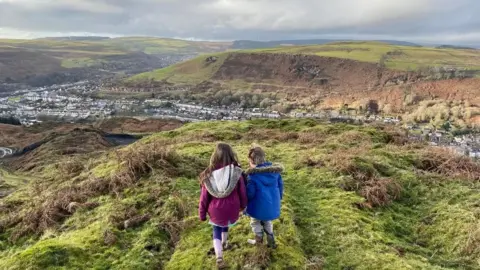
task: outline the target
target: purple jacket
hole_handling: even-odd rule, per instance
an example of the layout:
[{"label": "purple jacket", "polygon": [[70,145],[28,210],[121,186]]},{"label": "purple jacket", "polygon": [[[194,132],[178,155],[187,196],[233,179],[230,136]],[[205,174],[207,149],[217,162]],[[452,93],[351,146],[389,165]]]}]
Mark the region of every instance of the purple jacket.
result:
[{"label": "purple jacket", "polygon": [[201,193],[199,205],[199,216],[202,221],[205,221],[208,212],[211,222],[219,226],[226,227],[230,224],[234,224],[239,219],[239,212],[247,206],[247,201],[246,186],[242,174],[242,170],[238,167],[234,165],[228,165],[212,172],[212,176],[204,182],[201,188]]}]

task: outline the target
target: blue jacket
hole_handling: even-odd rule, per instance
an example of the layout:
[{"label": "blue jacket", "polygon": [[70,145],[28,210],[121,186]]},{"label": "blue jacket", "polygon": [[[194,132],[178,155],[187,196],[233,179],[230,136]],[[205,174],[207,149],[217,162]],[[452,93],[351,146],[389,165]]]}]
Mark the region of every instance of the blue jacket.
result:
[{"label": "blue jacket", "polygon": [[248,202],[246,213],[253,218],[264,221],[268,221],[280,218],[281,201],[283,197],[283,181],[280,174],[283,170],[282,165],[272,165],[272,163],[265,163],[245,171],[248,176],[247,190]]}]

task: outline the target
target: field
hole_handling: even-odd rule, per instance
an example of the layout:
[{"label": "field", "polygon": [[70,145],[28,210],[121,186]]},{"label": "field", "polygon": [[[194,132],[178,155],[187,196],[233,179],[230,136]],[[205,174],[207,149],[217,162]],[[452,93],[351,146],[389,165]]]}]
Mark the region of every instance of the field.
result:
[{"label": "field", "polygon": [[[274,251],[263,248],[258,249],[245,243],[251,234],[247,218],[242,218],[229,234],[233,249],[225,252],[225,259],[233,269],[479,269],[480,235],[478,230],[479,164],[424,145],[407,143],[400,132],[380,127],[323,124],[310,120],[256,120],[244,122],[215,122],[189,124],[175,130],[155,134],[127,147],[96,153],[72,154],[64,153],[63,158],[37,168],[34,180],[10,196],[0,200],[0,268],[5,269],[92,269],[213,269],[215,259],[209,252],[211,245],[211,226],[198,220],[197,213],[199,190],[197,175],[207,165],[211,152],[218,140],[233,144],[244,166],[249,146],[254,142],[265,146],[269,160],[283,163],[286,168],[284,178],[286,191],[281,218],[274,223],[279,248]],[[20,170],[29,175],[28,163]]]},{"label": "field", "polygon": [[342,58],[375,63],[379,63],[382,56],[386,57],[385,64],[388,68],[402,70],[415,70],[422,66],[443,66],[458,67],[476,70],[480,70],[480,50],[442,49],[424,47],[402,46],[393,45],[379,42],[340,42],[325,45],[315,46],[287,47],[268,49],[254,50],[261,53],[265,52],[276,53],[299,54],[309,54],[322,56]]},{"label": "field", "polygon": [[169,63],[175,63],[186,57],[191,57],[199,54],[225,51],[231,43],[189,41],[144,37],[130,37],[128,38],[119,38],[92,40],[87,38],[78,40],[60,39],[42,39],[28,40],[0,39],[0,81],[11,80],[23,82],[34,76],[50,75],[56,72],[64,73],[73,68],[86,68],[99,67],[103,70],[117,69],[122,66],[132,69],[138,73],[162,67]]},{"label": "field", "polygon": [[96,55],[105,54],[109,55],[116,54],[121,54],[127,52],[143,52],[149,54],[193,54],[222,51],[227,49],[230,43],[194,41],[189,41],[170,39],[147,37],[128,37],[124,38],[117,38],[97,40],[42,39],[28,40],[0,39],[0,47],[31,49],[55,53],[56,52],[61,53],[82,54]]}]

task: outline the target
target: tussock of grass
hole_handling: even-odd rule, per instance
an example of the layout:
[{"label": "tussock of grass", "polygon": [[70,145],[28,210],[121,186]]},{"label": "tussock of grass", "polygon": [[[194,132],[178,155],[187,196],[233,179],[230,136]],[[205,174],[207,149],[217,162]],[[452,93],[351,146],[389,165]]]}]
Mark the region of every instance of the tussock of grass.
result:
[{"label": "tussock of grass", "polygon": [[281,218],[273,223],[279,249],[273,250],[251,246],[245,241],[252,236],[248,218],[242,217],[229,233],[232,249],[225,252],[225,259],[233,269],[479,269],[478,194],[479,184],[475,176],[478,164],[433,150],[423,145],[409,144],[398,131],[376,127],[322,124],[315,121],[281,120],[257,120],[244,122],[193,123],[172,131],[155,134],[125,148],[112,150],[80,166],[79,161],[88,160],[81,155],[42,168],[43,175],[0,201],[0,269],[39,269],[54,268],[79,269],[214,269],[215,260],[211,253],[211,226],[198,220],[197,213],[199,190],[197,175],[206,165],[216,141],[232,142],[243,163],[251,143],[256,142],[266,146],[268,158],[287,167],[284,174],[285,190]]},{"label": "tussock of grass", "polygon": [[454,178],[462,178],[473,181],[480,181],[480,164],[467,157],[463,156],[459,156],[454,154],[450,151],[446,149],[437,148],[435,149],[429,149],[421,154],[421,159],[415,164],[417,168],[426,171],[434,172]]}]

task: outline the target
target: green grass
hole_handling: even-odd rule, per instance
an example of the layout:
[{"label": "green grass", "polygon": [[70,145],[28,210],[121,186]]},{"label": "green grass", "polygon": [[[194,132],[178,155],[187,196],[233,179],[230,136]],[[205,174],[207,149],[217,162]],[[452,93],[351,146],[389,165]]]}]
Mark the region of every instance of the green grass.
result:
[{"label": "green grass", "polygon": [[136,52],[143,52],[149,54],[173,54],[177,55],[209,53],[224,51],[231,45],[227,42],[213,42],[193,41],[148,37],[127,37],[125,38],[116,38],[94,41],[84,41],[41,39],[28,40],[16,39],[0,39],[0,48],[4,48],[8,50],[28,50],[40,52],[52,56],[61,60],[61,66],[65,68],[71,68],[88,67],[106,61],[102,57],[120,55]]},{"label": "green grass", "polygon": [[0,168],[0,184],[16,188],[20,187],[28,183],[31,179],[30,177],[18,175],[19,174],[13,174],[5,170]]},{"label": "green grass", "polygon": [[[478,228],[479,183],[426,172],[413,170],[426,146],[400,146],[392,143],[392,134],[372,127],[364,126],[320,124],[312,120],[254,120],[243,122],[208,122],[189,124],[176,130],[152,135],[120,150],[110,151],[84,162],[84,170],[67,178],[59,173],[55,162],[38,173],[36,180],[23,189],[0,201],[4,205],[10,205],[20,215],[45,202],[63,188],[73,189],[120,174],[132,162],[149,156],[165,147],[171,149],[174,153],[146,160],[151,171],[136,174],[135,181],[116,193],[88,196],[87,202],[96,202],[98,207],[91,209],[80,209],[37,235],[31,233],[14,242],[8,240],[23,223],[0,231],[0,269],[214,269],[214,257],[208,254],[211,247],[211,226],[198,220],[197,213],[199,190],[197,175],[207,163],[217,140],[232,143],[245,167],[249,147],[254,141],[266,147],[268,160],[284,163],[286,170],[284,174],[285,192],[281,218],[273,223],[279,246],[275,251],[261,250],[266,257],[258,257],[260,251],[245,242],[252,236],[247,217],[242,217],[230,233],[230,241],[235,248],[225,253],[225,259],[233,269],[315,269],[478,269],[480,254]],[[336,171],[331,160],[338,155],[354,155],[353,165],[365,172],[373,171],[383,177],[391,178],[403,188],[400,195],[387,205],[370,208],[357,207],[367,201],[359,192],[342,188],[353,175]],[[132,211],[135,215],[149,213],[150,220],[133,228],[119,229],[118,222],[123,222]],[[114,235],[115,241],[107,243],[105,234]],[[8,215],[0,210],[0,221]],[[122,160],[124,154],[132,159]]]},{"label": "green grass", "polygon": [[98,60],[90,58],[68,58],[62,60],[62,67],[69,68],[87,67],[91,66],[96,65],[102,62],[102,60]]},{"label": "green grass", "polygon": [[[197,84],[209,79],[216,73],[228,56],[227,52],[226,53],[203,55],[192,60],[150,72],[140,74],[127,79],[131,82],[149,80],[161,81],[166,80],[169,82],[179,84]],[[219,58],[215,63],[206,63],[205,59],[210,56],[215,56]]]},{"label": "green grass", "polygon": [[83,41],[63,40],[41,39],[28,40],[16,39],[0,39],[0,46],[4,46],[35,49],[48,51],[52,50],[60,52],[99,54],[105,53],[110,54],[114,53],[137,52],[139,51],[147,53],[206,53],[226,50],[231,43],[227,42],[188,41],[184,40],[149,37],[126,37],[124,38],[116,38],[94,41]]},{"label": "green grass", "polygon": [[18,102],[20,101],[22,97],[20,96],[17,96],[13,97],[9,97],[8,100],[10,102]]},{"label": "green grass", "polygon": [[421,47],[399,46],[378,42],[343,42],[314,46],[284,47],[254,50],[260,52],[298,54],[296,53],[332,57],[343,58],[367,62],[379,63],[381,57],[389,52],[397,51],[399,55],[389,56],[385,66],[393,69],[404,70],[410,69],[414,70],[421,66],[450,66],[463,67],[476,70],[480,68],[480,51],[474,50],[439,49],[427,47]]}]

